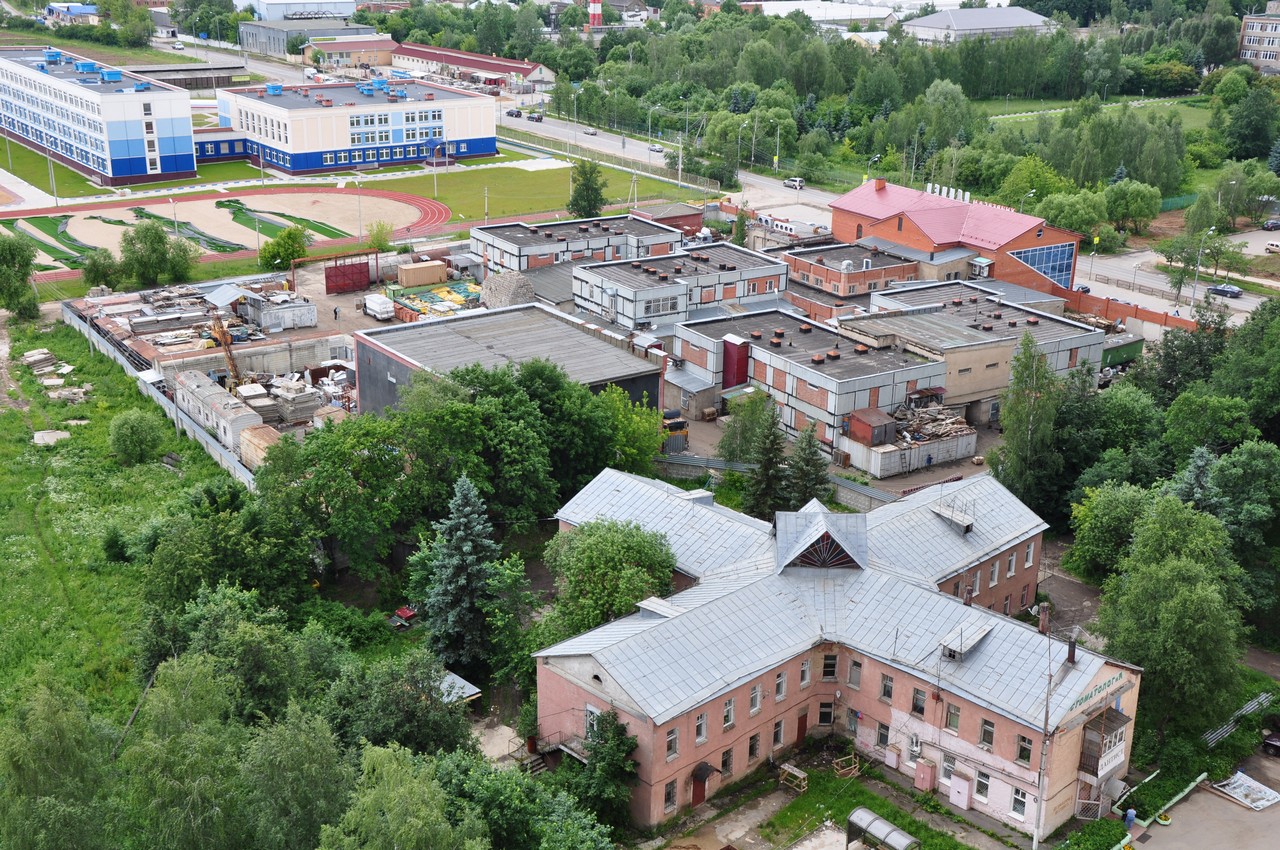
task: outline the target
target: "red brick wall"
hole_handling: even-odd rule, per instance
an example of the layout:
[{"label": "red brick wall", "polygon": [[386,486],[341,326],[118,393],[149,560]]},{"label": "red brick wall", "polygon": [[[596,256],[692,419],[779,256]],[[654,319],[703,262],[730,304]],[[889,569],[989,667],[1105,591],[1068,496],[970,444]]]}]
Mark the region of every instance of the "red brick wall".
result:
[{"label": "red brick wall", "polygon": [[704,368],[706,368],[708,363],[708,352],[705,350],[687,341],[682,341],[681,350],[682,357],[689,362]]},{"label": "red brick wall", "polygon": [[[1038,571],[1042,550],[1042,535],[1037,535],[1029,541],[1024,541],[1006,549],[961,574],[949,578],[939,583],[938,588],[941,592],[954,595],[956,582],[960,581],[960,596],[966,587],[982,586],[972,597],[972,605],[1002,611],[1005,597],[1010,597],[1010,614],[1016,614],[1035,603],[1035,597],[1038,587]],[[1008,576],[1008,563],[1010,556],[1016,557],[1013,576]],[[1028,542],[1033,545],[1032,558],[1029,564],[1026,558]],[[997,565],[995,585],[990,582],[992,565]],[[1023,586],[1027,588],[1027,602],[1021,605]]]},{"label": "red brick wall", "polygon": [[796,384],[795,397],[822,410],[827,410],[829,393],[826,389],[812,386],[801,379],[797,379]]}]

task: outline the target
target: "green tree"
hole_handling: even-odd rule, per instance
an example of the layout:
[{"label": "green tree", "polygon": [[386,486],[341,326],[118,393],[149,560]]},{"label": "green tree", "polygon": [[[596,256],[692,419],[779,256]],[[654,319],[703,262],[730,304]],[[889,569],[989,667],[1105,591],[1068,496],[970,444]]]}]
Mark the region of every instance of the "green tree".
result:
[{"label": "green tree", "polygon": [[119,288],[120,265],[109,249],[101,248],[89,252],[85,256],[82,263],[82,274],[86,285],[91,288],[98,287],[104,287]]},{"label": "green tree", "polygon": [[306,256],[311,239],[306,229],[299,225],[293,225],[279,232],[277,236],[266,243],[259,254],[259,267],[268,270],[276,269],[281,270],[291,268],[293,262]]},{"label": "green tree", "polygon": [[600,215],[606,201],[604,191],[606,183],[597,163],[589,159],[580,159],[572,168],[573,189],[567,208],[570,214],[576,218],[592,218]]},{"label": "green tree", "polygon": [[1230,335],[1215,362],[1212,377],[1213,390],[1218,394],[1237,396],[1247,401],[1251,419],[1269,441],[1276,442],[1280,435],[1280,364],[1276,360],[1280,342],[1280,304],[1267,299],[1252,312],[1244,323]]},{"label": "green tree", "polygon": [[345,809],[354,784],[353,772],[329,727],[322,717],[291,703],[285,716],[275,723],[257,727],[247,745],[240,765],[241,779],[246,791],[244,806],[253,846],[262,850],[312,850],[319,844],[321,828]]},{"label": "green tree", "polygon": [[1164,438],[1178,463],[1185,461],[1196,447],[1204,446],[1220,454],[1241,443],[1258,437],[1259,433],[1249,420],[1248,404],[1242,398],[1215,395],[1200,386],[1184,392],[1173,401],[1166,412]]},{"label": "green tree", "polygon": [[1032,198],[1044,198],[1056,194],[1072,193],[1074,189],[1070,181],[1060,175],[1052,167],[1037,156],[1031,155],[1020,158],[1000,184],[996,194],[996,201],[1014,208],[1025,208]]},{"label": "green tree", "polygon": [[109,434],[110,445],[119,463],[123,466],[131,466],[149,460],[162,443],[165,431],[165,427],[155,416],[142,409],[132,408],[116,415],[111,422]]},{"label": "green tree", "polygon": [[[138,287],[146,289],[157,287],[162,276],[171,274],[175,248],[171,244],[171,239],[164,225],[158,221],[148,220],[135,225],[123,233],[120,244],[120,264],[122,273],[133,279]],[[190,256],[189,250],[183,248],[179,250],[179,261]],[[191,246],[175,237],[172,241]]]},{"label": "green tree", "polygon": [[594,402],[605,418],[609,443],[606,459],[608,466],[622,471],[640,475],[652,474],[654,460],[661,451],[665,437],[661,411],[649,405],[647,396],[640,402],[633,402],[626,391],[615,385],[610,385],[594,397]]},{"label": "green tree", "polygon": [[1118,228],[1127,229],[1133,232],[1142,232],[1160,212],[1161,195],[1158,188],[1131,179],[1127,179],[1107,187],[1104,191],[1108,219]]},{"label": "green tree", "polygon": [[1035,214],[1043,218],[1052,225],[1084,234],[1090,234],[1106,217],[1106,206],[1105,197],[1099,193],[1084,191],[1075,193],[1050,195],[1044,198],[1035,208]]},{"label": "green tree", "polygon": [[35,319],[39,314],[39,306],[31,279],[35,267],[36,249],[31,239],[25,236],[0,234],[0,306],[14,314],[17,318],[25,320]]},{"label": "green tree", "polygon": [[1267,159],[1267,167],[1272,174],[1280,175],[1280,137],[1273,143]]},{"label": "green tree", "polygon": [[749,220],[748,214],[745,207],[740,207],[736,215],[733,228],[733,232],[731,240],[733,244],[741,247],[746,245]]},{"label": "green tree", "polygon": [[1225,132],[1226,141],[1233,157],[1238,160],[1267,157],[1276,137],[1277,118],[1280,114],[1274,93],[1268,86],[1256,86],[1229,111],[1229,122]]},{"label": "green tree", "polygon": [[484,503],[471,480],[464,473],[457,480],[446,518],[436,523],[434,540],[422,542],[422,547],[409,561],[411,596],[422,603],[423,618],[430,626],[429,644],[442,663],[472,670],[482,664],[487,655],[489,644],[484,612],[491,607],[490,586],[493,576],[493,563],[500,555],[501,549],[493,540],[492,527],[486,515]]},{"label": "green tree", "polygon": [[1243,653],[1241,615],[1228,601],[1221,583],[1206,566],[1188,558],[1176,557],[1148,563],[1132,558],[1121,572],[1105,581],[1098,624],[1110,654],[1143,668],[1143,689],[1140,706],[1163,741],[1167,733],[1200,732],[1208,721],[1218,717],[1239,678],[1239,661]]},{"label": "green tree", "polygon": [[824,500],[831,498],[833,487],[829,479],[828,460],[822,452],[816,433],[816,423],[810,423],[797,438],[787,467],[786,478],[786,491],[790,499],[792,509],[797,510],[813,499]]},{"label": "green tree", "polygon": [[724,420],[722,432],[716,448],[717,456],[726,461],[736,463],[753,462],[755,448],[764,429],[771,426],[774,421],[771,409],[776,406],[769,394],[757,388],[754,392],[739,396],[729,402],[729,416]]},{"label": "green tree", "polygon": [[110,784],[109,753],[118,733],[91,715],[83,697],[58,680],[49,666],[37,668],[33,686],[0,727],[0,843],[13,850],[57,850],[61,848],[104,848],[112,846],[110,830],[103,828],[109,823],[108,798],[113,789]]},{"label": "green tree", "polygon": [[992,452],[991,463],[995,477],[1029,508],[1038,511],[1053,503],[1063,460],[1053,449],[1059,392],[1059,382],[1039,352],[1030,333],[1023,335],[1013,360],[1009,386],[1001,395],[1000,422],[1005,442]]},{"label": "green tree", "polygon": [[650,596],[663,596],[670,592],[676,561],[664,534],[647,531],[635,524],[610,520],[594,520],[556,534],[547,545],[544,558],[547,568],[556,579],[557,599],[547,622],[556,639],[580,633],[632,612],[635,603]]},{"label": "green tree", "polygon": [[616,712],[611,710],[596,716],[592,725],[588,728],[584,747],[588,756],[586,766],[571,777],[570,790],[583,806],[595,813],[600,822],[615,828],[622,828],[628,824],[631,792],[637,776],[637,764],[630,756],[637,746],[637,738],[629,735],[627,726],[620,721]]},{"label": "green tree", "polygon": [[[1126,382],[1144,390],[1162,407],[1167,406],[1173,399],[1196,383],[1208,379],[1227,342],[1226,323],[1226,311],[1216,306],[1200,302],[1195,306],[1193,314],[1197,322],[1195,330],[1171,329],[1159,341],[1147,341],[1143,356],[1130,371]],[[1237,389],[1223,385],[1224,394],[1237,394]],[[1236,338],[1250,326],[1251,318],[1232,338]],[[1222,363],[1228,366],[1236,361],[1224,359]],[[1258,308],[1266,311],[1269,302]]]},{"label": "green tree", "polygon": [[389,222],[382,220],[377,220],[368,225],[367,232],[367,244],[371,250],[380,253],[391,251],[391,238],[395,227]]},{"label": "green tree", "polygon": [[439,750],[450,751],[474,746],[464,703],[446,688],[444,668],[427,647],[421,646],[398,658],[381,659],[364,666],[357,661],[346,665],[331,686],[324,702],[323,712],[340,741],[350,748],[363,739],[378,746],[394,742],[419,753],[434,753]]},{"label": "green tree", "polygon": [[1071,526],[1076,538],[1063,559],[1063,566],[1075,573],[1092,581],[1099,581],[1112,573],[1128,553],[1132,540],[1134,525],[1147,509],[1153,498],[1151,491],[1128,483],[1107,482],[1099,487],[1086,489],[1081,503],[1072,506]]},{"label": "green tree", "polygon": [[788,488],[785,451],[785,439],[778,417],[777,406],[770,404],[768,408],[768,422],[757,434],[757,439],[752,451],[752,462],[756,465],[746,473],[743,500],[743,509],[746,513],[759,519],[772,520],[775,512],[789,509]]},{"label": "green tree", "polygon": [[385,748],[368,744],[363,749],[360,775],[350,804],[336,826],[326,824],[321,830],[320,850],[488,850],[490,845],[484,834],[484,825],[470,813],[458,824],[451,823],[447,815],[450,804],[439,784],[431,778],[429,767],[405,748],[393,745]]}]

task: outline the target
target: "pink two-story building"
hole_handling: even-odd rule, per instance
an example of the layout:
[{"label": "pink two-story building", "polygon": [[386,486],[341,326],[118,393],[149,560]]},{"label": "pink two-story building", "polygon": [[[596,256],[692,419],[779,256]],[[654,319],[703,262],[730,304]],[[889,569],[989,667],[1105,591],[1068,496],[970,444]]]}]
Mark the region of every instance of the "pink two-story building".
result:
[{"label": "pink two-story building", "polygon": [[[964,499],[939,487],[877,523],[874,515],[830,514],[815,502],[798,512],[777,514],[774,533],[762,543],[758,521],[744,518],[737,565],[725,561],[735,538],[733,526],[715,522],[699,543],[700,520],[733,520],[731,511],[686,498],[687,527],[670,511],[668,486],[608,470],[562,511],[562,523],[579,524],[588,512],[645,524],[646,504],[667,528],[687,588],[666,599],[645,599],[635,613],[537,653],[540,737],[544,751],[583,758],[583,739],[598,713],[613,709],[637,739],[638,782],[632,797],[632,815],[640,825],[653,825],[703,801],[737,776],[779,756],[811,734],[849,737],[859,751],[907,774],[918,789],[938,791],[962,809],[975,809],[1041,837],[1074,815],[1098,818],[1114,797],[1129,754],[1128,728],[1136,707],[1141,672],[975,603],[979,592],[954,593],[936,575],[968,576],[994,559],[1007,569],[1004,552],[1038,540],[1044,525],[1035,517],[1018,535],[999,512],[1028,511],[1001,487]],[[928,551],[964,549],[965,538],[990,525],[987,552],[951,553],[927,565]],[[930,528],[921,508],[948,526]],[[704,564],[695,555],[701,545],[711,556]]]}]

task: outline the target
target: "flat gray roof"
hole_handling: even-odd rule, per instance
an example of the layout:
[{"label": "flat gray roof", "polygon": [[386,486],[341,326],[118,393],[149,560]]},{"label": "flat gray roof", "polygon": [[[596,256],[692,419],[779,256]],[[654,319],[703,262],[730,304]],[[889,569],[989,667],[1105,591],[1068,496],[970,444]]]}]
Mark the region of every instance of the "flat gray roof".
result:
[{"label": "flat gray roof", "polygon": [[650,236],[661,235],[677,238],[683,237],[679,230],[643,219],[621,215],[596,218],[544,223],[535,225],[516,223],[482,226],[473,229],[521,246],[547,245],[554,246],[562,235],[568,241],[604,237],[612,235]]},{"label": "flat gray roof", "polygon": [[[106,93],[121,89],[132,90],[133,83],[142,82],[163,90],[176,91],[174,87],[119,67],[98,62],[59,48],[48,48],[32,46],[0,47],[0,58],[36,70],[38,65],[44,65],[44,73],[53,78],[77,83],[83,87]],[[120,71],[121,81],[103,82],[99,71]],[[46,59],[46,49],[60,53],[61,62],[51,62]],[[76,63],[92,63],[95,69],[91,72],[76,70]]]},{"label": "flat gray roof", "polygon": [[935,251],[931,257],[930,252],[912,248],[895,243],[889,240],[876,237],[868,237],[861,240],[856,244],[864,246],[873,247],[912,260],[935,264],[949,262],[979,256],[977,251],[961,247],[955,247],[940,251]]},{"label": "flat gray roof", "polygon": [[640,214],[654,219],[703,214],[703,209],[683,202],[677,202],[644,207],[639,207],[632,210],[632,214]]},{"label": "flat gray roof", "polygon": [[350,23],[340,17],[328,18],[304,19],[244,21],[240,22],[240,27],[256,27],[293,32],[331,29],[345,31],[352,35],[360,35],[372,33],[376,31],[375,27],[368,25]]},{"label": "flat gray roof", "polygon": [[861,328],[875,335],[892,334],[915,340],[933,350],[989,341],[995,338],[1020,339],[1024,333],[1030,332],[1037,343],[1095,333],[1094,329],[1081,326],[1061,318],[982,298],[973,303],[966,297],[961,305],[953,305],[949,302],[940,309],[884,316],[874,313],[844,320],[841,325],[850,329]]},{"label": "flat gray roof", "polygon": [[477,364],[487,368],[543,358],[562,367],[571,379],[589,386],[658,373],[660,367],[596,337],[578,322],[541,305],[534,304],[511,308],[471,311],[455,317],[359,332],[363,336],[432,371],[443,374],[457,368]]},{"label": "flat gray roof", "polygon": [[[387,102],[387,91],[372,88],[373,95],[367,95],[358,90],[356,83],[332,83],[328,84],[284,85],[279,95],[266,94],[260,101],[267,104],[288,109],[302,109],[321,108],[316,98],[319,93],[334,100],[334,106],[384,106]],[[401,103],[408,101],[426,104],[435,102],[459,100],[483,95],[412,79],[388,81],[388,89],[406,89],[407,98],[399,99]],[[248,100],[258,101],[258,91],[265,91],[266,85],[231,88],[224,91]],[[428,93],[434,96],[429,102],[425,97]],[[308,96],[301,93],[303,87],[308,91]],[[369,89],[371,84],[359,83]]]},{"label": "flat gray roof", "polygon": [[[820,325],[779,311],[768,311],[718,319],[683,323],[687,327],[716,339],[732,334],[746,340],[755,348],[811,368],[840,380],[854,379],[925,364],[932,361],[918,355],[886,349],[872,349],[865,354],[855,354],[855,343]],[[830,350],[840,350],[841,357],[834,361],[827,359],[821,364],[813,364],[812,357],[818,354],[826,355]],[[783,329],[784,335],[781,347],[769,345],[776,329]],[[802,334],[799,329],[803,324],[812,327],[811,331]],[[761,339],[751,338],[752,331],[761,333]]]},{"label": "flat gray roof", "polygon": [[918,306],[947,303],[957,297],[968,299],[975,296],[981,299],[996,298],[1003,304],[1041,304],[1065,300],[1056,296],[1003,281],[982,279],[973,281],[915,282],[900,283],[891,290],[881,291],[881,295],[908,306]]},{"label": "flat gray roof", "polygon": [[531,282],[535,295],[542,299],[555,303],[565,303],[573,300],[572,281],[573,268],[587,263],[563,263],[537,268],[526,269],[519,272]]},{"label": "flat gray roof", "polygon": [[871,268],[876,269],[899,265],[914,261],[887,253],[883,250],[856,244],[837,244],[820,247],[784,251],[785,255],[793,256],[811,263],[824,266],[837,271],[841,270],[843,262],[847,260],[853,262],[853,271],[863,271],[866,259],[871,261]]},{"label": "flat gray roof", "polygon": [[[785,265],[781,258],[767,257],[725,242],[689,248],[687,252],[646,257],[638,260],[625,260],[591,264],[589,269],[607,279],[623,284],[634,290],[673,285],[679,278],[765,268]],[[664,281],[659,278],[664,273],[669,277]]]}]

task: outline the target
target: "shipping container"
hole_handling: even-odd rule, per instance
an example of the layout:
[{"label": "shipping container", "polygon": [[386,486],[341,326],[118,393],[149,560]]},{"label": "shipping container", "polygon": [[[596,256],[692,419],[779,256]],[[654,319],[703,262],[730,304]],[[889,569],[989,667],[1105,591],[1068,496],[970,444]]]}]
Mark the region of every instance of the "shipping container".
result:
[{"label": "shipping container", "polygon": [[447,269],[444,263],[440,261],[428,261],[424,262],[403,264],[398,267],[398,281],[401,286],[408,288],[440,284],[447,281]]}]

